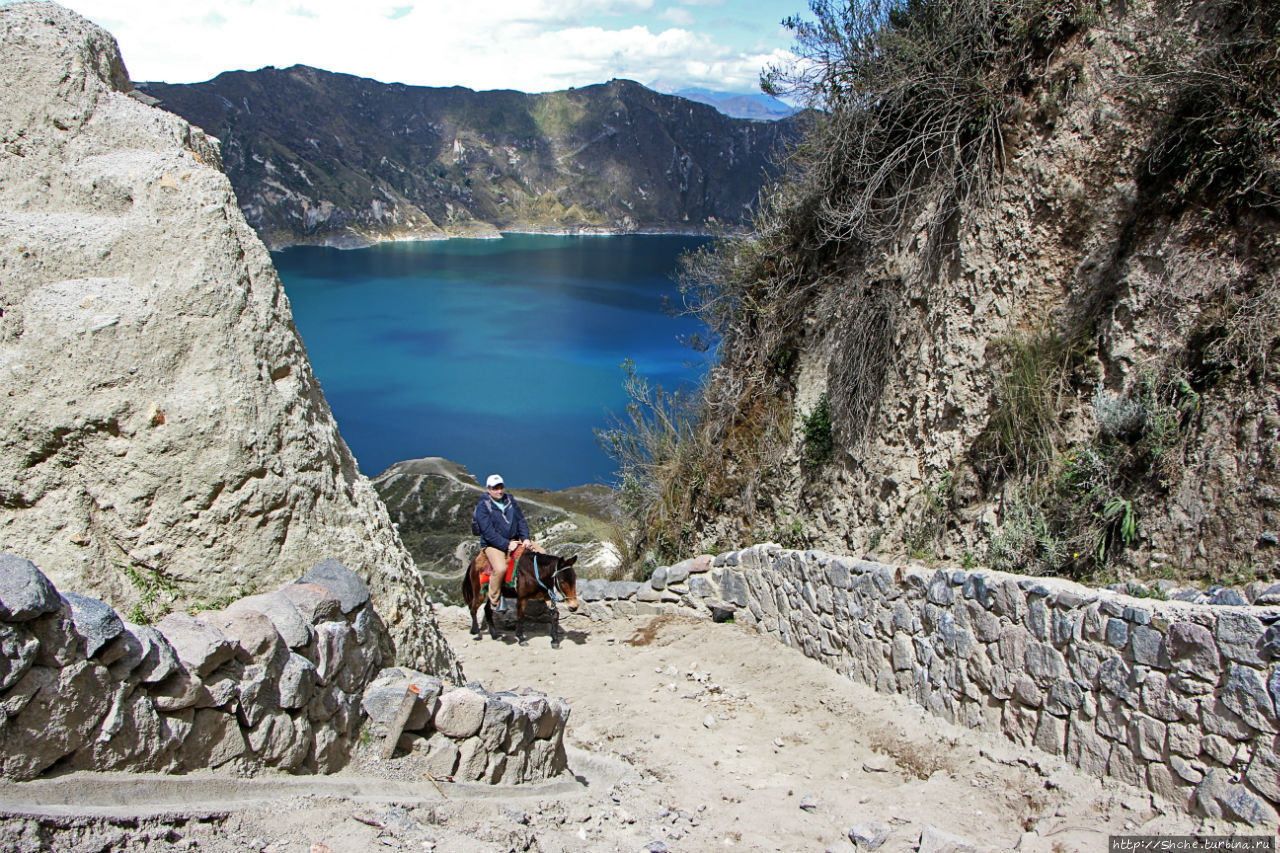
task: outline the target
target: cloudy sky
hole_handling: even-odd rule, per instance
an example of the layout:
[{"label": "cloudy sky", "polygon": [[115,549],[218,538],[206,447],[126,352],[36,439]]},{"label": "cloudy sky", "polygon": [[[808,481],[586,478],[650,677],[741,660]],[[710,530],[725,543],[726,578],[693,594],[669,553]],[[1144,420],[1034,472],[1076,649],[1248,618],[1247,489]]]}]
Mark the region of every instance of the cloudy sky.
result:
[{"label": "cloudy sky", "polygon": [[556,90],[624,77],[667,90],[693,85],[724,91],[758,91],[759,71],[766,65],[786,62],[791,41],[780,20],[807,11],[807,0],[403,0],[360,2],[349,0],[222,0],[209,3],[187,3],[170,0],[61,0],[66,5],[109,30],[116,37],[132,78],[138,81],[193,82],[206,80],[223,71],[300,64],[392,82],[436,86],[461,85],[477,89],[510,88],[533,92]]}]

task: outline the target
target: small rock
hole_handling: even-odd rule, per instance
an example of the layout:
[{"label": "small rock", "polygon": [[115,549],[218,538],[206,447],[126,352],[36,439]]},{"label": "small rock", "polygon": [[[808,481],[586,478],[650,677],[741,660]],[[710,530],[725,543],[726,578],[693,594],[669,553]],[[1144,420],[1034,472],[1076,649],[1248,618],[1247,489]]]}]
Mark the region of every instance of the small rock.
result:
[{"label": "small rock", "polygon": [[804,795],[801,799],[799,806],[801,809],[809,812],[813,812],[817,810],[819,804],[817,800],[810,795]]},{"label": "small rock", "polygon": [[1224,588],[1216,591],[1211,595],[1210,603],[1214,605],[1231,606],[1247,606],[1248,602],[1242,594],[1237,590],[1229,588]]},{"label": "small rock", "polygon": [[708,714],[704,718],[702,722],[704,727],[710,729],[715,727],[716,721],[713,715]]},{"label": "small rock", "polygon": [[852,826],[847,833],[849,838],[859,850],[876,850],[884,844],[888,837],[890,830],[885,824],[873,822]]},{"label": "small rock", "polygon": [[966,839],[927,824],[921,831],[918,847],[918,853],[971,853],[977,849],[973,843]]}]

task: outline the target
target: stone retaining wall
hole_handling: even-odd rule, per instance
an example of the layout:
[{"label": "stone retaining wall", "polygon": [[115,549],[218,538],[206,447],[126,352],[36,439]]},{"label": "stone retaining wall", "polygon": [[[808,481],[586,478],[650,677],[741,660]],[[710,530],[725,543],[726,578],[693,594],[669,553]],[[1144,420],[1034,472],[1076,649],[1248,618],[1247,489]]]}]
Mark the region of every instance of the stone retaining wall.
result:
[{"label": "stone retaining wall", "polygon": [[588,617],[683,608],[748,625],[881,692],[904,693],[940,718],[971,727],[1001,732],[1015,742],[1063,756],[1087,772],[1138,785],[1189,809],[1257,824],[1275,821],[1280,801],[1280,723],[1280,606],[1215,606],[1137,598],[1054,579],[1022,577],[989,571],[931,570],[890,565],[763,545],[659,569],[647,584],[582,582],[578,591]]},{"label": "stone retaining wall", "polygon": [[399,742],[399,748],[425,754],[425,769],[437,778],[511,784],[555,777],[568,766],[563,737],[570,709],[566,702],[525,688],[519,693],[490,693],[474,682],[459,688],[442,687],[441,680],[405,669],[385,669],[365,691],[363,705],[371,719],[368,732],[378,741],[385,737],[410,684],[418,688],[417,699]]},{"label": "stone retaining wall", "polygon": [[412,670],[380,669],[394,658],[390,638],[362,579],[337,561],[326,560],[276,592],[239,599],[222,610],[168,615],[151,626],[128,624],[105,602],[72,593],[61,594],[32,562],[0,552],[0,777],[26,781],[54,769],[176,772],[224,766],[247,772],[269,766],[293,772],[331,772],[347,764],[362,738],[362,726],[374,718],[362,740],[384,735],[388,703],[398,709],[410,683],[419,684],[419,696],[401,745],[424,748],[438,776],[507,783],[546,778],[565,768],[563,733],[569,710],[563,701],[533,693],[489,695],[476,685],[458,688]]}]

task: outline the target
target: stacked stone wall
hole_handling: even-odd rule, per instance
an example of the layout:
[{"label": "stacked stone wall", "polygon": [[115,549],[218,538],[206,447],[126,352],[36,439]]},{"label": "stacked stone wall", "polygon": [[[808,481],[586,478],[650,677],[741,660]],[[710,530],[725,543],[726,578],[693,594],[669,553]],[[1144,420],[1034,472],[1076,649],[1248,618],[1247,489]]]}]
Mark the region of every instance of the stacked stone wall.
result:
[{"label": "stacked stone wall", "polygon": [[566,767],[563,736],[569,710],[565,702],[534,693],[490,695],[474,684],[459,688],[413,670],[381,668],[395,659],[390,637],[361,578],[337,561],[327,559],[276,592],[245,597],[217,611],[169,614],[152,625],[129,624],[104,602],[74,593],[61,594],[31,561],[0,553],[0,777],[25,781],[57,769],[177,772],[224,766],[244,773],[270,767],[293,772],[333,772],[348,763],[360,745],[386,733],[388,707],[400,708],[410,682],[419,688],[401,745],[425,748],[437,775],[476,781],[512,783],[551,777]]},{"label": "stacked stone wall", "polygon": [[989,571],[927,570],[763,545],[660,569],[644,584],[585,582],[578,590],[589,617],[682,608],[747,625],[879,691],[904,694],[939,717],[958,724],[1002,733],[1014,742],[1062,756],[1085,771],[1143,787],[1182,807],[1257,824],[1275,820],[1280,803],[1280,668],[1280,606],[1218,606],[1137,598],[1056,579],[1022,577]]}]

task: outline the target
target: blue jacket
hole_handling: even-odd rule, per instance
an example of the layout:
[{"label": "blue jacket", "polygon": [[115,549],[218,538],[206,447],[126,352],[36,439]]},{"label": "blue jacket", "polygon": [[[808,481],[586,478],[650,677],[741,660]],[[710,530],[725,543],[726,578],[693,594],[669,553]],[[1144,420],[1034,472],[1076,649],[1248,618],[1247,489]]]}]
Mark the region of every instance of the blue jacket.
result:
[{"label": "blue jacket", "polygon": [[530,538],[527,523],[519,506],[512,495],[506,495],[507,508],[505,514],[493,502],[487,494],[478,503],[473,515],[474,528],[480,531],[482,546],[494,547],[505,553],[511,540],[522,540]]}]

